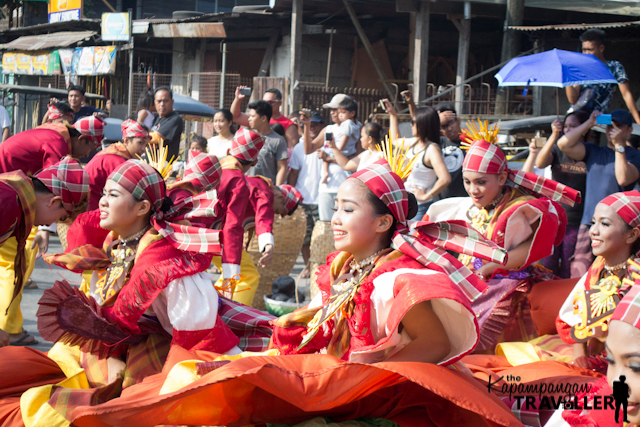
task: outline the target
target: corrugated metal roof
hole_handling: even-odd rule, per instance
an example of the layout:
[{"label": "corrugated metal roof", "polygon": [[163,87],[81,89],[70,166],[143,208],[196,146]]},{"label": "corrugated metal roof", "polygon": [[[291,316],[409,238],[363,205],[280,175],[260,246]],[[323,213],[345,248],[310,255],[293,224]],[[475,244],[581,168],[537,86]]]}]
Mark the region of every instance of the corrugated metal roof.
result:
[{"label": "corrugated metal roof", "polygon": [[28,36],[22,36],[8,43],[0,45],[0,50],[12,50],[33,51],[49,49],[69,46],[97,35],[97,33],[93,31],[81,31],[79,32],[60,32],[48,34]]},{"label": "corrugated metal roof", "polygon": [[630,22],[600,23],[588,24],[559,24],[555,25],[533,26],[509,26],[510,29],[522,31],[531,31],[554,30],[581,30],[591,28],[618,28],[637,25],[640,25],[640,21],[632,21]]}]

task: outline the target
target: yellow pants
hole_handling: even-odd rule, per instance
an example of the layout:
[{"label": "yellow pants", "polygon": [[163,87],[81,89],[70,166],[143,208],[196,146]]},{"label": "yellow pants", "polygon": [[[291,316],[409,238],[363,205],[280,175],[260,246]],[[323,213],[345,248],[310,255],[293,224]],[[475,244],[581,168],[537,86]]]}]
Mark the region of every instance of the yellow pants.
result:
[{"label": "yellow pants", "polygon": [[[10,334],[18,334],[22,332],[23,318],[20,307],[22,292],[13,300],[7,313],[7,306],[11,300],[14,291],[15,269],[15,258],[17,251],[17,241],[14,237],[10,237],[0,248],[0,328]],[[37,248],[31,249],[37,231],[37,227],[33,227],[25,245],[27,267],[23,282],[23,286],[31,275],[35,265],[35,259],[37,252]]]},{"label": "yellow pants", "polygon": [[[232,299],[248,306],[251,306],[259,283],[260,276],[257,269],[248,253],[244,250],[242,251],[241,268],[241,280],[237,283],[235,292]],[[222,271],[222,264],[221,257],[214,256],[212,262],[216,267]],[[216,284],[216,286],[222,286],[222,278],[220,278]]]}]

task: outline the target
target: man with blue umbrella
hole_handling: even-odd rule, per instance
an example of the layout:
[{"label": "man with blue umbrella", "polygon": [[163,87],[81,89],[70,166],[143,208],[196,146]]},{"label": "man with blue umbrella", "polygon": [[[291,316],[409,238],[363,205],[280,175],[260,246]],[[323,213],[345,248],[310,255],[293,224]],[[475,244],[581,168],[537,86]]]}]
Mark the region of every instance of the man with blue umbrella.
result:
[{"label": "man with blue umbrella", "polygon": [[[632,115],[636,123],[640,123],[640,115],[636,107],[634,98],[630,90],[629,80],[624,68],[620,62],[614,60],[608,61],[604,58],[605,42],[605,31],[598,29],[589,29],[582,34],[580,38],[583,53],[593,55],[605,64],[616,79],[627,108]],[[607,114],[610,103],[617,85],[610,83],[598,83],[580,86],[567,86],[565,89],[569,102],[571,102],[573,110],[583,109],[589,112],[597,110]]]}]

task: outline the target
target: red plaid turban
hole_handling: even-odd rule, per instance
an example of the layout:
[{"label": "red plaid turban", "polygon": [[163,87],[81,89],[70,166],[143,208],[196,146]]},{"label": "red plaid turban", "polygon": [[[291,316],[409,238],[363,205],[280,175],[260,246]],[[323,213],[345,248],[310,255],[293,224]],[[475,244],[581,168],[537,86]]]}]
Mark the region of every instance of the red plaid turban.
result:
[{"label": "red plaid turban", "polygon": [[288,213],[292,211],[303,199],[303,197],[299,191],[293,186],[289,185],[282,185],[278,187],[282,193],[284,197],[284,206],[287,212]]},{"label": "red plaid turban", "polygon": [[580,202],[581,198],[580,192],[555,181],[534,174],[521,171],[514,171],[509,169],[505,154],[497,145],[482,140],[474,142],[467,152],[463,164],[463,172],[468,171],[477,172],[485,174],[499,174],[505,171],[508,172],[507,181],[514,186],[522,189],[527,193],[537,197],[547,197],[555,201],[563,203],[570,206]]},{"label": "red plaid turban", "polygon": [[100,144],[102,140],[104,131],[105,122],[100,118],[95,116],[83,117],[72,125],[77,130],[88,139],[96,144]]},{"label": "red plaid turban", "polygon": [[230,151],[230,155],[237,158],[252,162],[257,159],[260,150],[264,144],[265,138],[246,128],[240,128],[233,137],[232,143]]},{"label": "red plaid turban", "polygon": [[48,106],[48,119],[51,120],[57,119],[63,117],[63,115],[60,111],[55,105],[52,104]]},{"label": "red plaid turban", "polygon": [[52,166],[43,170],[35,175],[36,178],[46,185],[53,194],[62,198],[63,207],[70,215],[74,208],[86,199],[89,191],[89,176],[78,162],[70,157],[66,157]]},{"label": "red plaid turban", "polygon": [[626,192],[619,192],[608,196],[599,203],[601,203],[609,206],[629,225],[633,228],[636,228],[640,226],[640,192],[636,191],[630,191]]},{"label": "red plaid turban", "polygon": [[200,152],[191,149],[188,154],[190,158],[185,168],[185,172],[181,182],[189,182],[198,190],[204,191],[217,188],[221,179],[221,166],[216,156]]},{"label": "red plaid turban", "polygon": [[412,223],[410,229],[406,219],[408,211],[408,195],[401,178],[393,172],[384,158],[353,174],[349,178],[359,179],[388,207],[397,222],[391,246],[429,268],[447,274],[454,283],[459,286],[463,293],[473,302],[488,286],[456,259],[443,249],[449,250],[504,264],[507,258],[507,253],[494,243],[486,239],[469,226],[466,221],[458,220],[438,222],[422,221]]},{"label": "red plaid turban", "polygon": [[149,133],[137,122],[133,120],[129,119],[122,122],[121,126],[122,134],[123,138],[149,138]]},{"label": "red plaid turban", "polygon": [[152,206],[151,225],[176,248],[183,251],[220,254],[221,250],[219,239],[220,231],[172,223],[169,221],[179,212],[189,211],[183,218],[204,217],[216,217],[218,201],[214,190],[186,198],[166,211],[162,210],[166,194],[165,184],[161,175],[151,166],[141,160],[128,160],[117,169],[112,172],[108,179],[117,183],[139,200],[148,200]]},{"label": "red plaid turban", "polygon": [[611,320],[618,320],[629,324],[637,328],[640,328],[640,283],[636,282],[619,302],[614,311],[611,317]]}]

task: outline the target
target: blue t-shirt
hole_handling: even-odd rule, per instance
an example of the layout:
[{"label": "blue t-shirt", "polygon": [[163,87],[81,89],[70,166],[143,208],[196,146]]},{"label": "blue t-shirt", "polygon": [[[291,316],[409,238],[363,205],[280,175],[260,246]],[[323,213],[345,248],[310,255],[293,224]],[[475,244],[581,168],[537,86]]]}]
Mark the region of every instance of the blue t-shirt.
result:
[{"label": "blue t-shirt", "polygon": [[[584,143],[586,152],[583,161],[585,162],[587,170],[586,179],[586,190],[582,197],[584,201],[584,209],[581,224],[590,225],[597,204],[606,197],[616,192],[629,191],[634,188],[635,182],[625,187],[621,187],[618,183],[615,176],[615,151],[608,147],[602,147],[593,143]],[[636,149],[629,147],[625,147],[627,161],[633,165],[640,171],[640,154]]]},{"label": "blue t-shirt", "polygon": [[73,123],[74,123],[84,117],[92,116],[95,113],[99,113],[102,111],[90,105],[85,105],[87,106],[82,106],[78,112],[73,112]]}]

